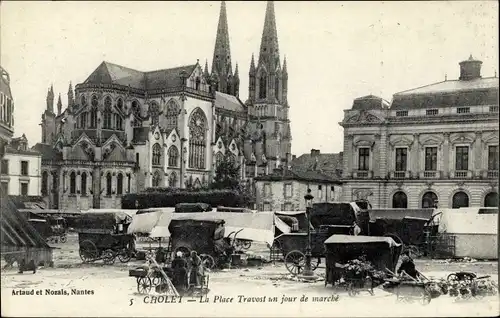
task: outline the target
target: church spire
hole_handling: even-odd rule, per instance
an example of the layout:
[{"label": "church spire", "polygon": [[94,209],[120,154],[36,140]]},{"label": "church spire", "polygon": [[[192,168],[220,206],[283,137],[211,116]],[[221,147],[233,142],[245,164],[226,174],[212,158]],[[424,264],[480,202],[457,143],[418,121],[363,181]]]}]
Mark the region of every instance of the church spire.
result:
[{"label": "church spire", "polygon": [[231,63],[230,46],[228,26],[227,17],[226,6],[225,1],[222,1],[220,11],[215,45],[212,66],[212,73],[216,73],[221,77],[227,77],[231,68]]},{"label": "church spire", "polygon": [[73,106],[74,102],[74,95],[71,81],[69,84],[68,93],[68,108],[71,108]]},{"label": "church spire", "polygon": [[53,109],[54,103],[54,95],[53,86],[52,84],[50,88],[48,91],[46,100],[47,104],[46,110],[51,113],[55,112],[54,111],[54,107]]},{"label": "church spire", "polygon": [[58,113],[57,112],[58,117],[61,113],[62,107],[61,95],[59,94],[57,105],[57,109]]},{"label": "church spire", "polygon": [[272,61],[276,64],[271,67],[275,68],[277,63],[279,63],[279,48],[274,7],[274,1],[268,1],[266,11],[264,25],[261,42],[259,58],[259,63],[268,63]]}]

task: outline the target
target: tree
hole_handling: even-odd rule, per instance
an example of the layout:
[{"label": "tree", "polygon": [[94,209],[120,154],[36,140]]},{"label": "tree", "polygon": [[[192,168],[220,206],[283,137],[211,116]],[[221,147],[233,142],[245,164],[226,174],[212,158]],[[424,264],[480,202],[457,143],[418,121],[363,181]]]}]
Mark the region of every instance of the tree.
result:
[{"label": "tree", "polygon": [[235,161],[233,155],[228,154],[223,157],[221,161],[217,162],[214,179],[212,183],[212,188],[217,189],[226,189],[239,190],[239,181],[240,177],[239,173],[240,167]]}]

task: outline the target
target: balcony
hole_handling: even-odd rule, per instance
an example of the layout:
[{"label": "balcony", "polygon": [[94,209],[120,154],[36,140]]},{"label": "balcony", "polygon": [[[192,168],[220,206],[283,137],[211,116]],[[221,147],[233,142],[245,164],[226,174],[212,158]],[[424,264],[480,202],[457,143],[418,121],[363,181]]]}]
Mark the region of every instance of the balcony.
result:
[{"label": "balcony", "polygon": [[411,172],[409,171],[391,171],[389,175],[390,179],[410,179],[411,177]]},{"label": "balcony", "polygon": [[421,171],[419,175],[420,179],[438,179],[442,178],[442,172],[440,171]]},{"label": "balcony", "polygon": [[485,170],[487,171],[482,171],[482,177],[485,179],[498,179],[499,175],[498,170]]},{"label": "balcony", "polygon": [[373,178],[373,171],[365,170],[357,170],[353,171],[353,178],[356,179],[368,179]]},{"label": "balcony", "polygon": [[450,172],[450,178],[453,179],[471,179],[472,177],[472,171],[468,170],[456,170]]}]

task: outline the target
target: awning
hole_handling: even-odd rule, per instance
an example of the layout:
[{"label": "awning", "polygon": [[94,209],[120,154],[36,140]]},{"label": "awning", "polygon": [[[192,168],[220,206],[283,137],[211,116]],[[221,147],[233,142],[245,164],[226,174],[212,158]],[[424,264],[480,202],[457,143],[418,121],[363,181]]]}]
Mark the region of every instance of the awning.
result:
[{"label": "awning", "polygon": [[357,244],[370,243],[388,243],[390,247],[397,247],[402,245],[397,243],[390,237],[386,237],[364,236],[340,235],[335,234],[328,238],[325,242],[325,244],[354,244],[359,243]]}]

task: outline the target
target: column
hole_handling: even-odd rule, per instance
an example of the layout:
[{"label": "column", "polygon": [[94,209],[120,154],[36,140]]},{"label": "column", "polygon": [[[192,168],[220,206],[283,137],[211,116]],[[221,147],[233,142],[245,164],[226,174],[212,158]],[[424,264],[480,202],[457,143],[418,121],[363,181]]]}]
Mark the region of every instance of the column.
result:
[{"label": "column", "polygon": [[387,156],[387,145],[387,132],[385,128],[382,128],[379,141],[379,166],[380,172],[379,170],[380,177],[384,178],[387,176],[388,170],[387,161],[388,163]]},{"label": "column", "polygon": [[[475,135],[476,139],[473,147],[475,156],[474,157],[474,167],[473,176],[476,177],[480,177],[481,172],[482,168],[482,147],[483,149],[482,140],[482,132],[476,130]],[[487,151],[486,154],[487,156]]]},{"label": "column", "polygon": [[420,136],[419,132],[412,135],[414,139],[412,144],[410,147],[412,155],[410,161],[411,159],[411,175],[416,177],[419,173],[420,167],[420,157],[421,159],[419,136]]},{"label": "column", "polygon": [[[450,170],[454,169],[451,165],[452,160],[451,155],[450,147],[450,143],[449,136],[450,138],[450,133],[446,132],[443,134],[444,138],[443,144],[442,146],[440,145],[438,150],[441,152],[440,157],[443,159],[438,161],[442,162],[442,164],[440,168],[443,172],[442,177],[444,178],[448,178],[450,173]],[[439,171],[439,166],[438,169]]]}]

